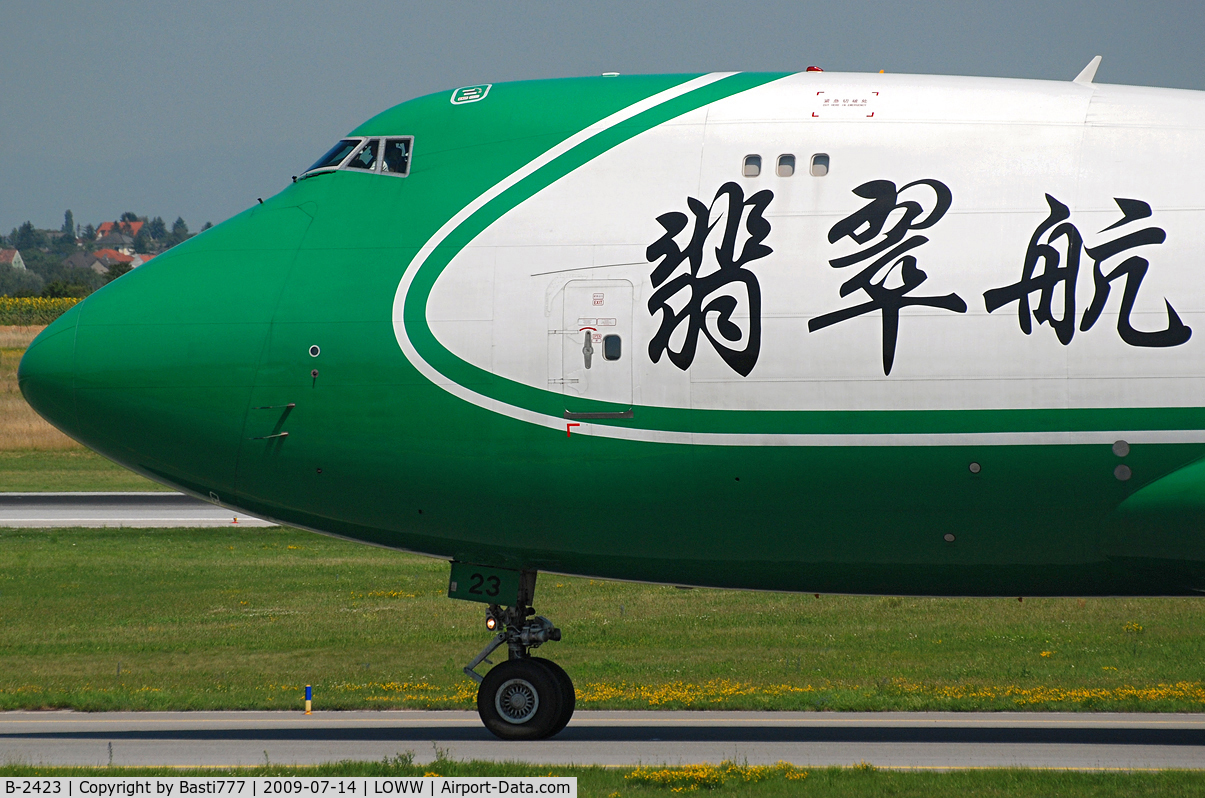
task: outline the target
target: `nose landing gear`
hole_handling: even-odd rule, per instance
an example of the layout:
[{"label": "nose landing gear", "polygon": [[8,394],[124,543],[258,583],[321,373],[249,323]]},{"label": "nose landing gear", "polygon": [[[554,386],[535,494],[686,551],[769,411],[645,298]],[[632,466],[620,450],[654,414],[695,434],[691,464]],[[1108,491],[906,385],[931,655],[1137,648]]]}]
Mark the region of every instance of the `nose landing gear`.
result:
[{"label": "nose landing gear", "polygon": [[[464,669],[465,674],[479,683],[477,706],[479,715],[487,729],[500,738],[507,740],[533,740],[546,738],[561,732],[572,716],[575,705],[575,692],[569,676],[561,667],[547,659],[531,656],[530,651],[545,642],[560,640],[561,633],[546,617],[534,615],[534,610],[520,596],[519,604],[506,608],[492,604],[487,608],[487,629],[501,628],[493,639]],[[483,677],[474,670],[495,650],[504,644],[508,647],[508,660],[494,667]]]}]

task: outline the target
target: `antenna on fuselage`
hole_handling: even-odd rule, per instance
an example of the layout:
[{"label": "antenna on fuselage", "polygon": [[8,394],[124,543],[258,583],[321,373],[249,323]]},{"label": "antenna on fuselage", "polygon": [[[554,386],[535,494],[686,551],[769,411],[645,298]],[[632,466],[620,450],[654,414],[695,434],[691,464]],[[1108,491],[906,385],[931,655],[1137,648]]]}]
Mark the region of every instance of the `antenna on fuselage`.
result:
[{"label": "antenna on fuselage", "polygon": [[1082,85],[1092,85],[1098,68],[1103,57],[1097,54],[1073,80],[1074,83]]}]

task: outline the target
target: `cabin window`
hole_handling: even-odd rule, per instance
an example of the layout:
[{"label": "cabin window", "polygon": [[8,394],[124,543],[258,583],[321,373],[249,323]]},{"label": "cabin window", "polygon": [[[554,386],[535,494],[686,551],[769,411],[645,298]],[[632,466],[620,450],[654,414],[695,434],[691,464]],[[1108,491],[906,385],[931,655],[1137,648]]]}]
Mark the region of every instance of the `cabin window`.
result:
[{"label": "cabin window", "polygon": [[379,139],[371,139],[345,164],[344,168],[351,169],[366,170],[371,171],[375,170],[379,144]]},{"label": "cabin window", "polygon": [[404,176],[408,174],[412,141],[410,137],[386,139],[381,157],[381,166],[379,170],[383,173]]},{"label": "cabin window", "polygon": [[779,156],[777,164],[777,175],[780,177],[790,177],[794,175],[796,160],[794,154],[784,154]]},{"label": "cabin window", "polygon": [[351,152],[364,141],[359,138],[342,139],[307,170],[308,172],[320,169],[337,168]]},{"label": "cabin window", "polygon": [[760,155],[748,155],[744,158],[743,167],[743,177],[756,177],[760,176],[762,160]]},{"label": "cabin window", "polygon": [[810,175],[820,177],[828,175],[830,160],[829,154],[819,153],[812,156],[811,160]]},{"label": "cabin window", "polygon": [[604,359],[610,361],[619,360],[621,356],[622,345],[621,344],[621,336],[612,334],[604,336],[603,341],[603,355]]}]

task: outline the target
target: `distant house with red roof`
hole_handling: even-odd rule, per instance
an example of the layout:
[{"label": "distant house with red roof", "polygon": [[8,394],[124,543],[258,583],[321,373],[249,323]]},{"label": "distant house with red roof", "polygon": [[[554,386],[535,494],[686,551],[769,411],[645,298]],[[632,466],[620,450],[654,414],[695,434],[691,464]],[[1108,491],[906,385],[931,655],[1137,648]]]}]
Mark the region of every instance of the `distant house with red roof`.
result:
[{"label": "distant house with red roof", "polygon": [[112,249],[100,249],[92,253],[106,268],[116,263],[130,264],[134,261],[134,257]]},{"label": "distant house with red roof", "polygon": [[109,274],[110,267],[115,264],[129,264],[131,268],[135,268],[155,257],[149,254],[137,254],[130,256],[112,249],[102,249],[94,252],[77,252],[65,259],[64,263],[70,267],[90,269],[100,274]]},{"label": "distant house with red roof", "polygon": [[141,229],[144,223],[142,221],[124,222],[110,222],[102,222],[97,229],[97,237],[101,238],[113,233],[125,234],[131,237],[135,237]]},{"label": "distant house with red roof", "polygon": [[0,249],[0,264],[7,265],[17,270],[25,270],[27,269],[18,249]]}]

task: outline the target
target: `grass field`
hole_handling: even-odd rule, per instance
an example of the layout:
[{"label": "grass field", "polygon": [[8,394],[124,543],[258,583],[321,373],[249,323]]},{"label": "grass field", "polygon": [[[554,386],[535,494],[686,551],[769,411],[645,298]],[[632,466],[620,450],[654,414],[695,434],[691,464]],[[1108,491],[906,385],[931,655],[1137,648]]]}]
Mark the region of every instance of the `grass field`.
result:
[{"label": "grass field", "polygon": [[42,328],[0,326],[0,491],[131,490],[158,490],[161,486],[116,465],[84,448],[41,419],[25,402],[18,389],[16,376],[17,366],[27,346]]},{"label": "grass field", "polygon": [[0,451],[29,450],[62,450],[82,447],[42,420],[25,402],[18,389],[16,377],[17,365],[28,344],[42,328],[38,327],[0,327]]},{"label": "grass field", "polygon": [[782,796],[807,796],[811,798],[865,798],[869,796],[891,796],[895,798],[1032,798],[1036,796],[1058,796],[1062,798],[1142,798],[1146,796],[1165,798],[1187,798],[1205,793],[1205,771],[1185,771],[1094,773],[1011,769],[969,770],[945,772],[898,772],[862,766],[847,768],[797,768],[786,765],[762,767],[732,763],[667,767],[612,768],[484,762],[460,762],[442,759],[419,766],[406,754],[381,762],[345,762],[312,767],[263,766],[254,768],[189,770],[142,768],[47,768],[12,765],[0,767],[0,776],[112,776],[117,777],[238,775],[244,777],[284,776],[304,778],[330,776],[370,776],[397,777],[430,775],[511,777],[520,776],[576,776],[581,798],[629,798],[699,792],[739,798],[778,798]]},{"label": "grass field", "polygon": [[72,442],[74,447],[57,451],[22,450],[14,451],[0,451],[0,491],[29,492],[56,491],[149,491],[170,489],[142,477]]},{"label": "grass field", "polygon": [[[459,670],[488,641],[482,606],[445,599],[448,564],[292,530],[223,528],[206,530],[0,530],[0,709],[64,707],[83,709],[248,709],[299,707],[304,683],[313,683],[317,708],[471,708],[476,687]],[[1205,640],[1202,636],[1202,605],[1198,599],[914,599],[765,594],[634,585],[541,575],[535,605],[564,629],[565,641],[541,648],[574,676],[581,708],[1075,710],[1202,711],[1205,707]]]}]

